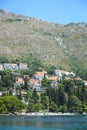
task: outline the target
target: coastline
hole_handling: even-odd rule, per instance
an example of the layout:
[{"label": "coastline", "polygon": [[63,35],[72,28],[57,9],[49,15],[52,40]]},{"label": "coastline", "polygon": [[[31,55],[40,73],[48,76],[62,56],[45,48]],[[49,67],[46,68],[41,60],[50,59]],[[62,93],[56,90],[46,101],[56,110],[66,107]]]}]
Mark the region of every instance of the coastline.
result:
[{"label": "coastline", "polygon": [[[25,113],[21,113],[15,112],[17,113],[12,113],[4,114],[0,114],[0,116],[68,116],[81,115],[80,113],[64,113],[60,112],[56,113],[52,112],[39,112]],[[87,113],[83,112],[85,113],[82,113],[82,115],[87,115]]]},{"label": "coastline", "polygon": [[54,116],[67,115],[77,115],[77,113],[64,113],[58,112],[60,113],[47,112],[34,112],[30,113],[21,113],[21,115],[28,116]]}]

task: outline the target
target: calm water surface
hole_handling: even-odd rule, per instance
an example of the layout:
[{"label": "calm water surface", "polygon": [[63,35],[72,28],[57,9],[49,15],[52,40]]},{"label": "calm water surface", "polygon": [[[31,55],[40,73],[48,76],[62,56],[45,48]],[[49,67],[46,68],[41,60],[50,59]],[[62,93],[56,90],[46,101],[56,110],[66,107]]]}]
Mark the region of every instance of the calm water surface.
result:
[{"label": "calm water surface", "polygon": [[87,130],[87,115],[77,115],[79,116],[75,115],[77,116],[32,116],[34,117],[28,116],[0,116],[0,130]]}]

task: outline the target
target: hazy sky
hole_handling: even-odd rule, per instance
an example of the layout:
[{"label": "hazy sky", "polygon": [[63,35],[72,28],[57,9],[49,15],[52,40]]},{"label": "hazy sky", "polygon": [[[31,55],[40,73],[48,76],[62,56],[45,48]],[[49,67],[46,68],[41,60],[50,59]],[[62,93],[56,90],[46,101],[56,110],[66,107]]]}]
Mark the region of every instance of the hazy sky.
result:
[{"label": "hazy sky", "polygon": [[25,14],[23,15],[34,17],[40,19],[45,20],[56,23],[65,24],[72,22],[87,22],[87,0],[0,0],[0,7],[1,9],[5,9],[18,14]]}]

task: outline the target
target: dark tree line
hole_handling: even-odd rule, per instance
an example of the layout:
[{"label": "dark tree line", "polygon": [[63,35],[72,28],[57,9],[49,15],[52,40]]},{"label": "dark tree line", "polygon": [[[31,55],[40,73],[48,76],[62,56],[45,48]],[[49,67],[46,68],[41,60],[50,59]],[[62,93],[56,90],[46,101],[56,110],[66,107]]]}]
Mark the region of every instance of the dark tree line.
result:
[{"label": "dark tree line", "polygon": [[[78,81],[78,83],[74,81],[68,80],[63,80],[61,84],[60,82],[59,85],[57,88],[53,88],[49,86],[46,91],[47,95],[49,98],[49,103],[51,106],[51,110],[52,112],[52,108],[55,109],[53,108],[56,104],[57,106],[57,107],[56,111],[69,112],[81,112],[86,111],[87,113],[87,89],[85,85],[82,83],[84,82]],[[77,85],[79,86],[74,86]]]}]

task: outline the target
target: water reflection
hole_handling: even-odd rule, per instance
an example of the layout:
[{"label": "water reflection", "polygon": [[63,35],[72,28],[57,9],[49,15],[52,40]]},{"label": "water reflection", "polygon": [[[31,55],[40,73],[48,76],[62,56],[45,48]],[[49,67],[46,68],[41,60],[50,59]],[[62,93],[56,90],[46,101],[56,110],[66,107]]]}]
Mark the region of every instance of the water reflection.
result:
[{"label": "water reflection", "polygon": [[[17,127],[21,126],[22,128],[26,127],[30,128],[31,127],[37,128],[34,130],[38,130],[40,127],[40,130],[42,130],[42,128],[44,128],[52,130],[59,130],[57,129],[62,130],[87,130],[87,116],[36,116],[32,117],[28,116],[0,116],[0,126],[19,126]],[[0,130],[2,130],[1,128]]]}]

